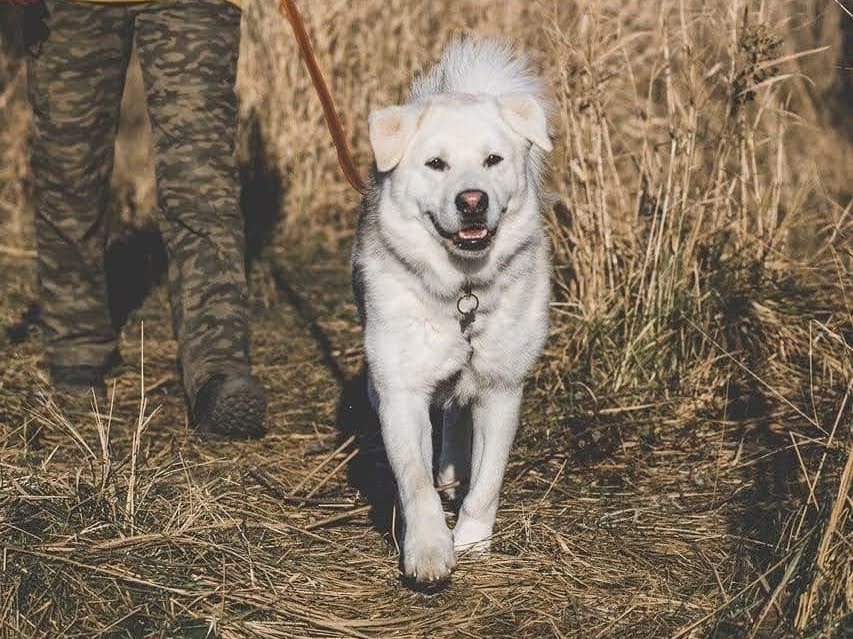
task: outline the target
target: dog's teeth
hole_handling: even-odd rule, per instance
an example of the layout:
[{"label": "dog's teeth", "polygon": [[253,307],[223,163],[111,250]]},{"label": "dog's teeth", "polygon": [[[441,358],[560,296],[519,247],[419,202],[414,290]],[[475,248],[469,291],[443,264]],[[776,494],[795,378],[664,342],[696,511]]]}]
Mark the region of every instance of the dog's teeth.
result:
[{"label": "dog's teeth", "polygon": [[471,229],[464,229],[459,231],[457,235],[462,239],[480,239],[485,238],[489,231],[485,228],[473,228]]}]

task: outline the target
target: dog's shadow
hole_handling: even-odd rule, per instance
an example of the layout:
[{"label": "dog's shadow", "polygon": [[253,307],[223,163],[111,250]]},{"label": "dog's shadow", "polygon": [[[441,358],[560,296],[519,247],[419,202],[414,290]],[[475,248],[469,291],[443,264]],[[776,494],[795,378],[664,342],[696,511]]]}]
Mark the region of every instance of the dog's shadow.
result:
[{"label": "dog's shadow", "polygon": [[352,438],[350,448],[358,451],[349,463],[347,469],[347,481],[370,505],[369,517],[372,525],[385,539],[389,544],[397,545],[402,529],[399,515],[395,513],[396,497],[396,485],[383,442],[378,418],[367,396],[366,368],[362,367],[358,374],[342,381],[341,392],[337,408],[336,425],[339,431],[340,444]]}]

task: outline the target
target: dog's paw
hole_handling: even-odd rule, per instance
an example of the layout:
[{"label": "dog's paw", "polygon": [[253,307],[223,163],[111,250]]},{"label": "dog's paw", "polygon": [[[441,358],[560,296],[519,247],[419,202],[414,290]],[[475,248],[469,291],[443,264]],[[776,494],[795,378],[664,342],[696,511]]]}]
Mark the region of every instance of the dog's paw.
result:
[{"label": "dog's paw", "polygon": [[405,576],[420,584],[434,584],[448,578],[456,564],[456,554],[454,549],[453,538],[446,526],[442,524],[442,529],[424,527],[419,530],[412,530],[407,532],[404,540],[403,555],[403,564]]},{"label": "dog's paw", "polygon": [[455,550],[461,554],[485,554],[489,552],[491,545],[492,525],[486,524],[473,519],[461,516],[453,531],[453,541]]}]

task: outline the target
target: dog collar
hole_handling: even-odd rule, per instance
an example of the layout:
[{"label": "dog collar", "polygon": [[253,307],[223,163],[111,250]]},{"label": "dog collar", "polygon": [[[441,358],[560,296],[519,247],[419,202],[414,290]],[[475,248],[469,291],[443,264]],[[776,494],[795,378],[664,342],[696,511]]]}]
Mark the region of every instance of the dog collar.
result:
[{"label": "dog collar", "polygon": [[469,326],[476,320],[476,312],[479,306],[479,298],[472,292],[471,283],[466,283],[463,287],[462,292],[457,301],[456,307],[461,316],[460,321],[460,330],[464,333]]}]

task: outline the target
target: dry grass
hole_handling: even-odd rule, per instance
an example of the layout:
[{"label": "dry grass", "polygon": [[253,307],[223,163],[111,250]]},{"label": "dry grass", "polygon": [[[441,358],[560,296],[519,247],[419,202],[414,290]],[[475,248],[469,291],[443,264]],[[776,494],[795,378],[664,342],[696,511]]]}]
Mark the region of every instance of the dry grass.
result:
[{"label": "dry grass", "polygon": [[[522,429],[507,475],[495,553],[484,562],[464,558],[448,590],[414,593],[399,582],[392,487],[374,420],[360,395],[361,342],[348,290],[346,257],[356,202],[341,176],[308,81],[273,3],[247,2],[240,79],[243,113],[244,202],[257,251],[264,235],[275,236],[253,267],[256,366],[272,392],[270,436],[258,443],[202,442],[187,431],[161,289],[134,313],[121,338],[127,364],[115,374],[115,405],[75,420],[38,401],[40,343],[27,306],[34,294],[26,189],[24,80],[13,55],[3,57],[0,114],[3,159],[0,171],[0,314],[9,328],[0,381],[0,637],[552,636],[557,637],[842,637],[853,631],[851,348],[851,144],[837,128],[851,113],[839,96],[842,20],[849,20],[836,3],[792,2],[433,2],[301,2],[361,166],[369,162],[364,123],[370,108],[402,99],[412,74],[430,63],[450,36],[464,32],[509,37],[532,54],[549,81],[556,107],[548,212],[555,253],[553,332],[545,358],[529,384]],[[153,198],[143,113],[131,81],[114,185],[119,212],[135,227],[152,217]]]}]

